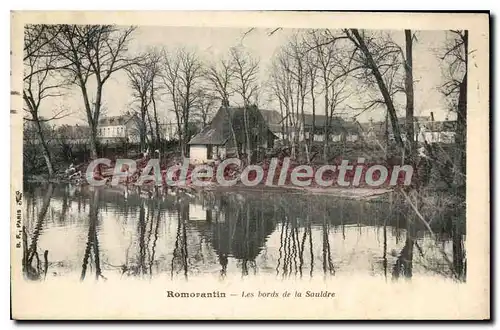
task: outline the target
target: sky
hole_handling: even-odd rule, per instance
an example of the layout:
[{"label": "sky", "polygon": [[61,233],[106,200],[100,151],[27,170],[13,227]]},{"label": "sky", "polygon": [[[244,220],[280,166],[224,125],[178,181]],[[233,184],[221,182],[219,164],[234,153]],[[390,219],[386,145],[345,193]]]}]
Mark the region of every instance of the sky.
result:
[{"label": "sky", "polygon": [[[243,38],[249,28],[234,28],[169,27],[161,26],[157,27],[143,26],[136,29],[127,51],[132,55],[146,51],[151,47],[174,49],[179,46],[196,51],[203,61],[212,61],[227,54],[232,46],[243,45],[249,53],[260,61],[260,84],[265,83],[274,54],[285,44],[290,36],[298,30],[292,29],[283,29],[269,36],[269,32],[274,29],[254,29]],[[442,82],[441,60],[437,56],[438,49],[444,45],[446,35],[445,31],[417,31],[417,40],[413,48],[415,108],[415,115],[429,115],[433,112],[436,120],[453,119],[453,115],[447,110],[446,103],[442,95],[437,88]],[[132,109],[133,103],[132,91],[129,86],[127,75],[123,70],[112,75],[109,81],[105,84],[103,92],[103,103],[106,109],[106,115],[118,115]],[[62,108],[66,108],[69,115],[56,121],[55,125],[68,124],[86,124],[81,93],[77,88],[70,88],[63,97],[48,99],[42,106],[41,114],[48,117],[53,113]],[[360,122],[366,122],[370,120],[385,120],[385,110],[381,108],[376,108],[361,114],[357,117]],[[167,96],[163,96],[162,100],[157,103],[158,110],[165,122],[173,120],[176,116],[172,113]],[[280,110],[277,103],[270,100],[270,96],[265,93],[260,97],[261,108]],[[403,31],[393,31],[391,34],[395,42],[403,46],[404,35]],[[357,106],[356,96],[346,101],[341,112],[356,113],[351,110],[347,110],[349,105]],[[399,113],[403,114],[405,110],[401,108]]]}]

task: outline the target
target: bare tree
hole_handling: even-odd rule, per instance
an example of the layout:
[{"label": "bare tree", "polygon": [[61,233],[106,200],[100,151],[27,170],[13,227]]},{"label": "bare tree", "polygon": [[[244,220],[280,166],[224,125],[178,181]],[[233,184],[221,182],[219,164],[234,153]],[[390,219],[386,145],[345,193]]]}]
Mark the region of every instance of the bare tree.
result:
[{"label": "bare tree", "polygon": [[44,133],[43,124],[52,120],[61,118],[65,115],[63,109],[49,118],[42,118],[40,114],[41,105],[43,100],[48,98],[61,96],[61,93],[66,83],[56,75],[59,68],[59,56],[47,47],[51,37],[44,25],[28,25],[25,30],[24,47],[24,74],[23,79],[24,85],[23,89],[24,109],[28,115],[24,119],[32,123],[42,150],[42,154],[46,164],[49,176],[53,176],[54,172],[54,168],[51,154]]},{"label": "bare tree", "polygon": [[271,78],[272,80],[271,85],[272,93],[278,98],[282,119],[282,129],[287,142],[291,148],[291,155],[294,159],[296,156],[296,147],[298,140],[299,122],[295,107],[296,102],[295,98],[296,92],[296,86],[292,73],[292,61],[285,51],[281,50],[274,59],[272,69]]},{"label": "bare tree", "polygon": [[309,147],[307,142],[305,114],[305,107],[308,95],[312,90],[309,85],[312,81],[309,75],[312,71],[308,63],[310,59],[306,45],[299,34],[295,34],[290,39],[288,43],[282,47],[278,57],[277,63],[281,71],[286,73],[284,81],[286,90],[282,90],[283,94],[290,98],[283,104],[291,110],[289,115],[292,122],[293,127],[292,157],[296,157],[295,151],[295,146],[299,144],[300,134],[304,143],[304,148],[306,161],[309,162],[310,158],[309,153]]},{"label": "bare tree", "polygon": [[[127,67],[137,62],[138,58],[130,58],[126,56],[128,43],[135,28],[131,27],[124,29],[109,25],[64,25],[55,27],[61,32],[52,37],[51,47],[62,57],[66,73],[73,83],[78,86],[81,91],[87,119],[90,129],[91,156],[97,159],[97,128],[101,112],[103,89],[105,84],[114,73]],[[95,99],[92,105],[91,99]]]},{"label": "bare tree", "polygon": [[307,50],[304,45],[297,35],[289,42],[287,51],[292,60],[293,65],[290,69],[290,71],[297,87],[296,102],[296,111],[297,117],[301,116],[302,128],[302,133],[304,144],[306,160],[309,164],[310,159],[309,150],[307,141],[305,113],[304,110],[307,96],[310,91],[308,87],[309,80],[307,68]]},{"label": "bare tree", "polygon": [[409,147],[410,155],[410,159],[413,163],[416,150],[415,140],[414,133],[414,110],[413,69],[413,36],[411,30],[406,29],[405,32],[405,55],[406,55],[404,63],[405,71],[405,83],[406,105],[406,140]]},{"label": "bare tree", "polygon": [[440,87],[443,94],[449,101],[451,110],[456,111],[457,115],[455,137],[456,148],[455,148],[454,171],[454,183],[457,188],[463,188],[465,184],[466,155],[465,150],[466,144],[467,110],[467,76],[469,48],[468,43],[468,30],[452,30],[448,32],[444,53],[441,57],[446,68],[445,75],[445,83]]},{"label": "bare tree", "polygon": [[156,137],[156,147],[159,147],[161,149],[161,136],[160,129],[161,131],[160,121],[158,117],[158,113],[156,104],[157,96],[159,96],[160,84],[157,80],[161,77],[162,72],[161,61],[161,54],[156,50],[151,50],[148,54],[148,59],[147,61],[149,65],[151,74],[151,78],[150,95],[151,103],[153,110],[153,116],[155,125]]},{"label": "bare tree", "polygon": [[[311,101],[312,115],[312,126],[309,138],[309,150],[312,150],[313,145],[315,140],[316,130],[316,97],[317,93],[316,89],[318,84],[317,85],[318,75],[318,59],[316,55],[312,52],[306,51],[306,65],[307,75],[310,79],[309,86],[310,91],[309,92]],[[308,42],[305,39],[304,42]]]},{"label": "bare tree", "polygon": [[[147,142],[147,128],[149,123],[150,135],[154,145],[159,146],[161,140],[160,135],[160,126],[156,106],[155,91],[156,93],[159,87],[155,82],[161,74],[160,69],[160,55],[154,51],[150,51],[142,56],[144,60],[136,64],[126,68],[135,101],[139,103],[139,110],[140,118],[139,125],[140,149],[145,149]],[[150,106],[153,105],[153,115],[150,114]]]},{"label": "bare tree", "polygon": [[206,126],[214,112],[214,109],[216,98],[214,94],[203,89],[196,90],[197,98],[196,111],[195,115],[200,118],[203,126]]},{"label": "bare tree", "polygon": [[234,90],[241,98],[243,102],[244,120],[245,140],[245,147],[244,149],[247,155],[247,162],[250,163],[253,157],[253,149],[256,147],[252,145],[249,132],[249,127],[248,110],[252,104],[252,100],[256,97],[258,90],[259,61],[255,59],[247,52],[243,48],[234,47],[230,49],[230,54],[233,64],[232,68],[234,73],[235,79]]},{"label": "bare tree", "polygon": [[25,37],[23,51],[23,59],[25,62],[28,58],[33,57],[40,53],[45,51],[52,41],[57,35],[57,33],[60,29],[60,27],[53,28],[48,25],[40,24],[35,24],[33,25],[27,25],[25,28]]},{"label": "bare tree", "polygon": [[210,64],[209,65],[205,72],[205,76],[209,83],[213,92],[216,94],[221,101],[221,106],[224,108],[226,115],[229,119],[231,134],[238,159],[240,155],[238,148],[238,144],[230,114],[228,109],[229,103],[229,97],[232,96],[233,92],[232,86],[234,82],[234,72],[231,61],[223,58],[218,61]]},{"label": "bare tree", "polygon": [[[394,138],[401,150],[405,147],[402,139],[395,104],[394,106],[393,96],[398,90],[390,91],[391,81],[398,70],[400,49],[396,47],[387,47],[390,43],[379,44],[375,42],[375,38],[366,34],[364,30],[360,32],[358,29],[343,30],[347,38],[353,43],[354,47],[353,53],[351,58],[359,64],[363,64],[358,67],[362,70],[358,77],[362,77],[370,81],[370,76],[374,77],[374,81],[382,96],[384,105],[386,106],[391,123],[392,130]],[[380,104],[380,100],[375,100],[372,104]]]},{"label": "bare tree", "polygon": [[178,127],[179,143],[182,155],[185,156],[187,153],[187,144],[189,137],[189,122],[191,113],[195,106],[198,100],[198,96],[196,92],[199,88],[202,76],[202,64],[195,52],[180,48],[173,52],[164,51],[163,54],[165,68],[163,76],[163,82],[172,101]]},{"label": "bare tree", "polygon": [[151,93],[151,86],[153,78],[150,70],[149,63],[145,62],[146,63],[139,63],[136,65],[130,66],[126,69],[129,79],[129,84],[133,91],[134,100],[139,103],[139,111],[140,119],[138,122],[140,149],[144,151],[146,146],[147,130],[148,109],[151,102],[150,91]]},{"label": "bare tree", "polygon": [[324,129],[323,156],[325,162],[327,161],[331,127],[334,115],[339,105],[347,99],[350,95],[346,90],[348,74],[355,68],[348,68],[346,62],[347,57],[341,44],[342,36],[334,35],[328,30],[321,31],[315,30],[308,34],[306,41],[309,48],[315,55],[315,66],[317,67],[319,79],[321,83],[324,107],[324,113],[326,120]]}]

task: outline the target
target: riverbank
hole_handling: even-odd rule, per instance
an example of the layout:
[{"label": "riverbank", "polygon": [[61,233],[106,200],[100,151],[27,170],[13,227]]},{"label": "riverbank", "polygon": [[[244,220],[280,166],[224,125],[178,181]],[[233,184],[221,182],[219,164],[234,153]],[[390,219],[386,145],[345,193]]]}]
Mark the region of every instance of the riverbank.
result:
[{"label": "riverbank", "polygon": [[[325,195],[340,198],[359,200],[373,200],[383,198],[393,191],[393,189],[381,188],[376,189],[356,187],[300,187],[291,185],[275,186],[261,185],[251,186],[247,186],[240,183],[228,187],[222,186],[213,183],[203,187],[192,185],[188,186],[170,187],[168,189],[176,191],[194,193],[202,191],[233,192],[240,192],[245,191],[256,192],[289,193],[311,195]],[[45,183],[64,184],[75,183],[70,180],[63,178],[54,177],[49,179],[48,177],[41,175],[30,175],[23,178],[24,182],[29,183]],[[125,185],[120,184],[116,186],[105,186],[104,189],[119,193],[123,193],[126,189]],[[150,193],[153,194],[155,186],[146,184],[140,187],[144,194]],[[129,189],[136,186],[129,184]],[[78,185],[87,186],[85,182]]]}]

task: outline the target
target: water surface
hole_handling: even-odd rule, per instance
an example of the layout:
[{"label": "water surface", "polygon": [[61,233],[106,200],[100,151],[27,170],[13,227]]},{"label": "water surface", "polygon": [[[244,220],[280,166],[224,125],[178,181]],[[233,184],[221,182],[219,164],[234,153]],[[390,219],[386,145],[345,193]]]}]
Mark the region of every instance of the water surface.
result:
[{"label": "water surface", "polygon": [[175,279],[197,276],[213,276],[223,279],[228,275],[248,276],[273,275],[279,278],[292,277],[305,279],[341,275],[367,275],[380,276],[390,279],[410,278],[426,275],[463,279],[465,272],[464,230],[457,225],[460,214],[437,213],[433,223],[433,235],[415,220],[409,221],[410,210],[388,199],[383,201],[357,201],[287,192],[251,191],[207,192],[194,196],[181,194],[152,198],[131,192],[126,199],[120,191],[65,185],[39,185],[25,184],[24,199],[27,254],[25,258],[25,273],[34,280],[50,277],[68,277],[82,280],[103,279],[116,274],[125,277],[152,278],[163,274]]}]

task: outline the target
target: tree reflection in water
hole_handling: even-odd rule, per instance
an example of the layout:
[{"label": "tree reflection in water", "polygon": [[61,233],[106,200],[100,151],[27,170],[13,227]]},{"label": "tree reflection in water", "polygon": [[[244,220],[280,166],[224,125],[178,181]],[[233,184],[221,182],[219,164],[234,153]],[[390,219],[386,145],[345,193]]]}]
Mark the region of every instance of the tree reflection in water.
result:
[{"label": "tree reflection in water", "polygon": [[[23,270],[27,278],[38,279],[54,264],[61,268],[72,263],[71,259],[44,262],[40,257],[39,236],[43,237],[46,226],[57,226],[64,230],[72,225],[85,229],[83,258],[79,255],[80,278],[84,281],[90,271],[94,271],[97,279],[103,278],[103,273],[115,272],[127,276],[152,277],[161,273],[185,278],[208,271],[223,279],[230,273],[242,276],[258,276],[259,272],[271,272],[282,278],[321,275],[327,277],[351,271],[360,271],[368,262],[372,272],[397,279],[414,277],[416,270],[465,280],[466,261],[464,244],[465,234],[463,215],[459,209],[442,215],[433,222],[434,235],[430,235],[414,216],[395,201],[381,202],[368,202],[333,199],[329,197],[293,193],[239,192],[207,192],[191,197],[180,194],[163,198],[144,198],[131,193],[125,201],[122,195],[98,189],[70,195],[65,187],[61,189],[49,186],[26,191],[26,220],[33,224],[31,232],[25,228]],[[118,243],[111,246],[108,239],[111,235]],[[366,246],[357,246],[356,240],[361,240]],[[69,258],[77,252],[68,251]],[[76,201],[77,209],[70,206]]]},{"label": "tree reflection in water", "polygon": [[94,254],[95,270],[96,280],[102,278],[106,279],[102,274],[101,268],[98,237],[97,231],[99,215],[99,201],[100,189],[95,189],[92,195],[90,200],[89,211],[89,226],[87,238],[87,242],[82,265],[82,269],[80,279],[82,282],[85,279],[92,251],[93,250]]},{"label": "tree reflection in water", "polygon": [[[188,253],[187,240],[186,221],[189,217],[189,205],[179,198],[178,198],[176,203],[177,217],[177,231],[174,252],[173,250],[171,265],[171,278],[173,278],[175,272],[179,273],[181,270],[186,280],[188,279]],[[174,270],[177,268],[177,271]]]},{"label": "tree reflection in water", "polygon": [[[25,278],[32,280],[37,280],[41,279],[42,267],[39,255],[37,249],[38,242],[42,229],[50,204],[54,188],[52,184],[49,184],[42,200],[42,205],[38,214],[36,223],[33,231],[30,245],[28,246],[28,235],[26,227],[24,225],[22,229],[23,247],[23,252],[22,267]],[[48,269],[48,250],[44,250],[44,265],[43,267],[44,279]],[[34,259],[36,260],[36,264],[33,266]],[[33,200],[32,204],[34,208],[35,204]],[[33,216],[35,213],[33,208],[33,210]]]},{"label": "tree reflection in water", "polygon": [[[157,243],[159,236],[160,214],[161,216],[161,206],[159,201],[156,202],[155,211],[155,218],[154,216],[155,222],[154,230],[153,237],[154,235],[151,251],[151,256],[149,264],[149,272],[151,278],[153,275],[153,271],[152,269],[155,262],[155,255],[157,244]],[[153,226],[153,220],[151,223],[150,237]]]}]

